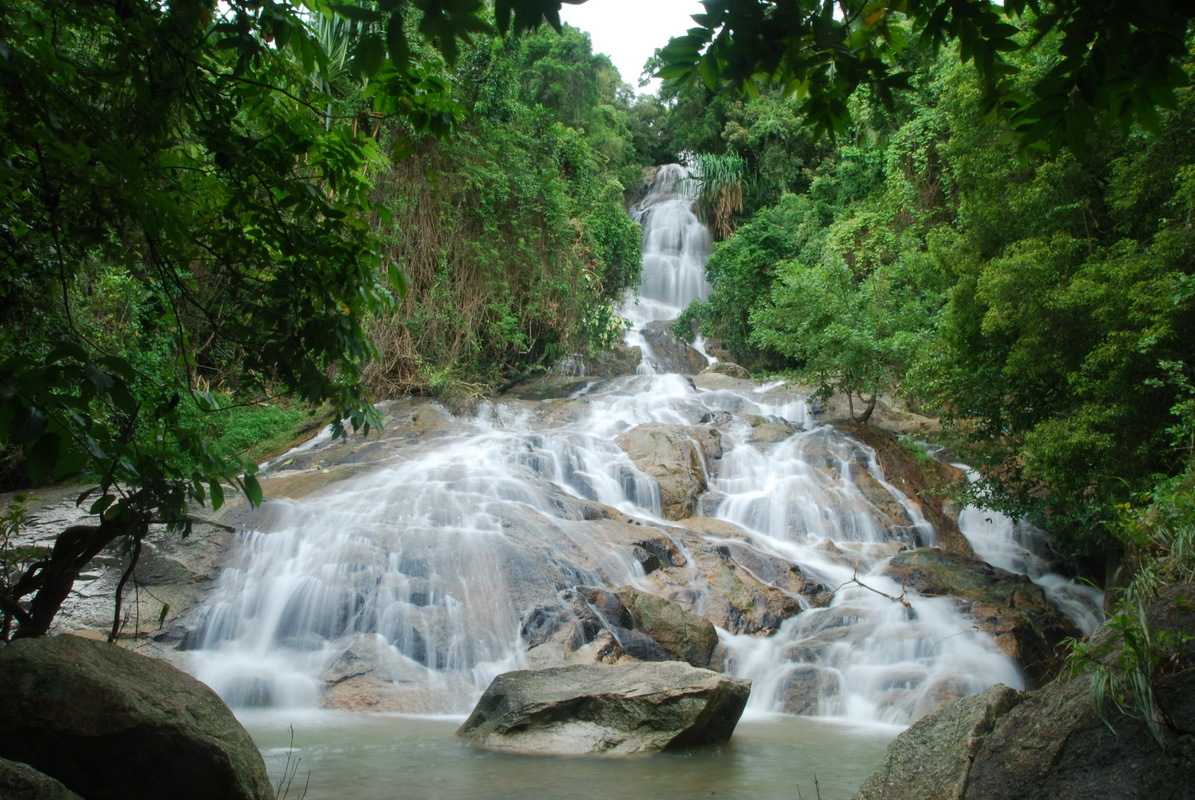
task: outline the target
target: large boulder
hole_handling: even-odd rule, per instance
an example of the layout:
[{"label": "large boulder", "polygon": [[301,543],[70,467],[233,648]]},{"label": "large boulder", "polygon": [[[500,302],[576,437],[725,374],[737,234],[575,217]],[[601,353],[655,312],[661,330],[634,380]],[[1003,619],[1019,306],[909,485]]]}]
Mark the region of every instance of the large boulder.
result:
[{"label": "large boulder", "polygon": [[565,357],[553,367],[552,372],[558,375],[574,377],[609,378],[635,374],[642,360],[642,348],[629,346],[618,342],[613,348],[592,355],[576,354]]},{"label": "large boulder", "polygon": [[717,632],[711,622],[687,610],[677,603],[628,587],[618,589],[617,595],[630,617],[634,629],[642,632],[651,637],[673,659],[683,661],[697,667],[709,668],[718,642]]},{"label": "large boulder", "polygon": [[1080,634],[1073,623],[1047,599],[1042,589],[1023,576],[1005,571],[978,560],[932,548],[924,548],[899,553],[890,560],[885,572],[906,587],[926,596],[948,596],[954,599],[962,611],[973,619],[977,628],[991,635],[1001,650],[1018,662],[1032,685],[1040,686],[1059,673],[1067,656],[1062,641]]},{"label": "large boulder", "polygon": [[69,635],[49,638],[17,640],[0,649],[0,757],[24,763],[56,779],[88,800],[139,800],[169,796],[174,800],[266,800],[274,797],[262,757],[246,731],[212,689],[170,665],[108,644]]},{"label": "large boulder", "polygon": [[697,509],[698,497],[708,489],[707,466],[722,455],[721,435],[717,429],[709,426],[690,426],[653,423],[638,426],[619,435],[615,440],[638,468],[656,480],[660,489],[662,513],[665,518],[677,520],[692,516]]},{"label": "large boulder", "polygon": [[60,782],[34,769],[28,765],[0,758],[0,798],[7,800],[82,800],[79,796]]},{"label": "large boulder", "polygon": [[488,749],[537,755],[629,754],[726,741],[730,737],[747,702],[751,684],[679,662],[662,662],[611,666],[574,666],[535,671],[526,670],[501,674],[491,684],[457,733]]},{"label": "large boulder", "polygon": [[[1184,584],[1165,588],[1146,613],[1154,635],[1183,643],[1153,681],[1154,698],[1169,726],[1162,727],[1162,745],[1155,739],[1143,721],[1117,712],[1110,704],[1099,708],[1089,675],[1062,677],[1036,691],[1017,693],[1000,686],[981,696],[961,699],[920,720],[891,743],[885,764],[867,782],[855,800],[1087,800],[1094,797],[1121,798],[1125,800],[1192,800],[1195,796],[1195,733],[1190,722],[1195,716],[1195,639],[1179,637],[1195,629],[1195,585]],[[1092,647],[1108,668],[1117,669],[1122,639],[1106,627],[1093,636]]]},{"label": "large boulder", "polygon": [[715,625],[735,634],[772,635],[784,621],[802,610],[802,596],[809,605],[817,605],[829,600],[826,586],[786,559],[760,550],[752,544],[746,533],[732,523],[709,517],[694,517],[682,521],[684,533],[678,533],[690,560],[684,569],[664,568],[651,573],[647,578],[654,592],[670,599],[709,620]]},{"label": "large boulder", "polygon": [[1007,686],[997,685],[983,693],[961,699],[918,721],[894,740],[889,747],[882,765],[864,784],[856,796],[857,800],[963,800],[971,764],[982,738],[991,732],[999,718],[1019,702],[1019,693]]},{"label": "large boulder", "polygon": [[650,352],[648,357],[658,371],[691,375],[699,373],[706,368],[708,361],[702,354],[675,335],[672,329],[673,321],[655,321],[647,324],[641,332]]},{"label": "large boulder", "polygon": [[528,665],[535,669],[569,664],[618,663],[680,660],[700,668],[718,668],[713,659],[718,642],[717,632],[713,625],[675,602],[627,586],[613,591],[596,587],[580,586],[561,594],[568,607],[535,609],[523,622],[521,634],[529,648]]}]

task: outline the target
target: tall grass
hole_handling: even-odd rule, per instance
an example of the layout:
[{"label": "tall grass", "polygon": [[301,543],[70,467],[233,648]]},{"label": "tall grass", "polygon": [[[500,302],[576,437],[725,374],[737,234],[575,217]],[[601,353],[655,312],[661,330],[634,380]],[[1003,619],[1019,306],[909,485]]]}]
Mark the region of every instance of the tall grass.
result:
[{"label": "tall grass", "polygon": [[744,209],[744,197],[748,172],[746,160],[737,153],[730,152],[725,154],[703,153],[696,154],[690,159],[693,176],[699,187],[698,205],[701,213],[718,239],[725,239],[734,232],[735,218]]}]

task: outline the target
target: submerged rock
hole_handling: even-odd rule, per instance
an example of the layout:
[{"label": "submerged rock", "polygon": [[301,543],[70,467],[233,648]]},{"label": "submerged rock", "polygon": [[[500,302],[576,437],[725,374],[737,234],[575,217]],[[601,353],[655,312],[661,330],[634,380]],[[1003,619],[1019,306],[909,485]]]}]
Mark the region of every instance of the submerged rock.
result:
[{"label": "submerged rock", "polygon": [[662,662],[613,666],[576,666],[534,671],[526,670],[501,674],[490,685],[458,733],[484,748],[535,755],[629,754],[720,742],[730,738],[748,699],[751,684],[679,662]]},{"label": "submerged rock", "polygon": [[[1038,690],[1022,693],[998,686],[983,695],[961,699],[922,719],[894,740],[882,767],[865,784],[855,800],[1088,800],[1096,797],[1129,800],[1192,800],[1195,796],[1195,734],[1189,721],[1195,718],[1195,639],[1188,637],[1154,680],[1153,694],[1165,720],[1161,745],[1142,721],[1096,705],[1089,676],[1061,677]],[[1189,583],[1165,588],[1146,613],[1154,636],[1179,636],[1195,629],[1195,586]],[[1121,645],[1118,635],[1106,627],[1093,636],[1093,648],[1115,669]]]},{"label": "submerged rock", "polygon": [[650,350],[650,358],[660,372],[694,375],[705,369],[708,364],[707,359],[696,350],[678,337],[672,330],[673,321],[653,321],[644,326],[642,334]]},{"label": "submerged rock", "polygon": [[79,796],[58,781],[34,769],[29,765],[0,758],[0,798],[7,800],[82,800]]},{"label": "submerged rock", "polygon": [[722,455],[721,434],[715,427],[690,426],[651,423],[638,426],[619,435],[616,441],[638,468],[656,480],[660,489],[662,513],[665,518],[677,520],[692,516],[696,509],[699,496],[708,489],[707,465]]},{"label": "submerged rock", "polygon": [[0,757],[22,762],[52,777],[89,800],[131,800],[170,797],[174,800],[268,800],[274,797],[260,752],[238,720],[210,688],[168,664],[111,645],[69,635],[49,638],[17,640],[0,649]]},{"label": "submerged rock", "polygon": [[926,596],[952,596],[962,611],[974,619],[977,628],[991,635],[1002,651],[1017,661],[1033,685],[1041,685],[1054,677],[1061,670],[1065,657],[1062,641],[1079,633],[1065,615],[1050,603],[1042,589],[1023,576],[1004,571],[976,559],[945,552],[932,547],[898,553],[890,562],[885,572],[908,588]]}]

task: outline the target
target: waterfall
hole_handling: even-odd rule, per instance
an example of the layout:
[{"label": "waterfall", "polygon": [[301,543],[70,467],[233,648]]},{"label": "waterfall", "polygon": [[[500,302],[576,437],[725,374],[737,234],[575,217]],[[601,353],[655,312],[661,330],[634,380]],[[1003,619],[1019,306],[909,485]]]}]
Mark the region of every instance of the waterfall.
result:
[{"label": "waterfall", "polygon": [[[1104,599],[1103,592],[1093,586],[1071,580],[1050,570],[1050,561],[1046,554],[1046,538],[1044,532],[1024,520],[1016,520],[1000,512],[971,505],[963,509],[959,517],[959,527],[979,558],[999,568],[1027,576],[1043,589],[1049,599],[1085,634],[1091,634],[1104,620],[1103,607]],[[963,464],[956,464],[973,482],[979,479],[978,473]]]},{"label": "waterfall", "polygon": [[[438,410],[435,420],[416,423],[401,401],[384,408],[397,432],[365,445],[375,461],[299,500],[270,500],[251,518],[186,643],[192,670],[234,706],[316,706],[328,687],[368,672],[384,679],[403,699],[403,711],[465,713],[495,674],[527,664],[530,628],[563,610],[562,593],[578,585],[652,587],[625,532],[677,530],[661,517],[661,489],[613,441],[618,434],[645,423],[718,424],[724,453],[718,464],[705,463],[710,482],[701,510],[743,532],[733,545],[779,561],[836,593],[824,608],[793,595],[804,608],[769,637],[719,630],[729,670],[754,682],[750,708],[904,725],[951,697],[980,691],[997,682],[1023,686],[1016,665],[946,599],[907,595],[882,572],[890,557],[905,545],[933,545],[934,531],[913,503],[886,481],[871,449],[812,419],[804,397],[781,382],[702,390],[688,377],[647,372],[598,383],[570,400],[535,402],[497,399],[469,419]],[[643,283],[624,306],[632,342],[644,346],[643,326],[675,318],[688,304],[709,294],[704,270],[711,234],[693,212],[692,182],[683,166],[662,167],[636,213],[644,228]],[[322,439],[299,454],[273,460],[264,477],[318,474],[322,457],[343,445]],[[751,420],[771,420],[788,432],[770,442],[754,442]],[[708,586],[689,562],[690,592],[700,608]],[[693,532],[692,542],[720,545],[718,534]],[[376,655],[365,667],[352,659],[365,649]]]}]

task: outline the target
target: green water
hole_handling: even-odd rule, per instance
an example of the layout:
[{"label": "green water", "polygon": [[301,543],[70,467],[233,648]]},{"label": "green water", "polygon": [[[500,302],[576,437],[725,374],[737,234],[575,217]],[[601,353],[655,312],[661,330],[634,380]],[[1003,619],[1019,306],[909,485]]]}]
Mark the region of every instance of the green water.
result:
[{"label": "green water", "polygon": [[726,745],[630,758],[533,758],[480,751],[453,735],[461,719],[273,712],[242,717],[263,752],[272,778],[277,782],[289,761],[295,776],[286,800],[313,800],[658,800],[712,798],[763,800],[816,799],[815,776],[822,800],[847,800],[877,765],[896,728],[858,728],[814,719],[778,716],[742,720],[732,740]]}]

